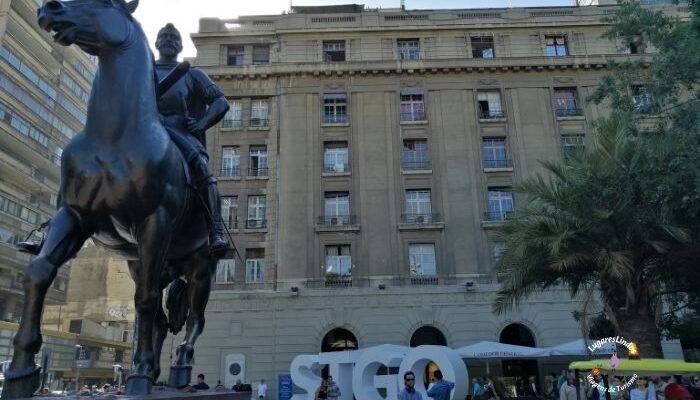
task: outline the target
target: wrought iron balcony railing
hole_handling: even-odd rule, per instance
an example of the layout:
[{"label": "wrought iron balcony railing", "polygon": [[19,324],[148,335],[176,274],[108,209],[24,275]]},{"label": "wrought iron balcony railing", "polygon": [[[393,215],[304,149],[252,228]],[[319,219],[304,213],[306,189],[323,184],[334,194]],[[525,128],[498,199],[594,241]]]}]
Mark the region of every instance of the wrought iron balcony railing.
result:
[{"label": "wrought iron balcony railing", "polygon": [[356,215],[327,215],[325,216],[320,216],[318,222],[319,226],[343,226],[352,225],[356,223]]},{"label": "wrought iron balcony railing", "polygon": [[240,168],[241,167],[238,166],[234,167],[227,167],[221,168],[220,175],[220,177],[236,177],[240,176]]},{"label": "wrought iron balcony railing", "polygon": [[401,214],[401,222],[411,224],[427,224],[431,223],[442,222],[441,215],[437,213],[412,213],[408,214]]},{"label": "wrought iron balcony railing", "polygon": [[247,219],[246,222],[246,229],[266,229],[267,227],[267,223],[266,219]]},{"label": "wrought iron balcony railing", "polygon": [[350,164],[348,163],[336,163],[334,164],[324,164],[324,173],[345,173],[350,172]]},{"label": "wrought iron balcony railing", "polygon": [[327,288],[348,288],[353,286],[352,277],[350,276],[343,276],[341,277],[326,277],[324,280],[324,286]]},{"label": "wrought iron balcony railing", "polygon": [[248,171],[248,176],[251,177],[267,177],[268,175],[268,168],[266,167],[262,167],[260,168],[249,168]]},{"label": "wrought iron balcony railing", "polygon": [[439,278],[436,276],[424,275],[426,276],[420,275],[415,275],[410,277],[410,285],[415,286],[422,286],[439,285]]},{"label": "wrought iron balcony railing", "polygon": [[223,119],[221,127],[224,128],[240,128],[244,125],[243,124],[242,120]]},{"label": "wrought iron balcony railing", "polygon": [[556,117],[574,117],[583,116],[583,109],[579,108],[557,108],[556,110],[555,108],[555,113]]},{"label": "wrought iron balcony railing", "polygon": [[405,122],[426,121],[426,115],[424,111],[415,111],[411,112],[402,112],[400,115],[400,121]]},{"label": "wrought iron balcony railing", "polygon": [[484,168],[488,169],[507,168],[511,168],[513,167],[512,160],[508,159],[485,159],[484,162]]},{"label": "wrought iron balcony railing", "polygon": [[510,218],[513,212],[511,211],[490,211],[484,213],[484,220],[487,221],[504,221]]},{"label": "wrought iron balcony railing", "polygon": [[506,115],[504,110],[498,110],[480,109],[479,112],[479,118],[488,120],[489,119],[499,119],[506,118]]},{"label": "wrought iron balcony railing", "polygon": [[403,170],[430,170],[431,168],[431,164],[429,160],[425,160],[417,161],[416,160],[408,161],[404,160],[403,163]]},{"label": "wrought iron balcony railing", "polygon": [[340,124],[347,123],[348,119],[346,114],[325,114],[323,117],[323,123],[328,124]]}]

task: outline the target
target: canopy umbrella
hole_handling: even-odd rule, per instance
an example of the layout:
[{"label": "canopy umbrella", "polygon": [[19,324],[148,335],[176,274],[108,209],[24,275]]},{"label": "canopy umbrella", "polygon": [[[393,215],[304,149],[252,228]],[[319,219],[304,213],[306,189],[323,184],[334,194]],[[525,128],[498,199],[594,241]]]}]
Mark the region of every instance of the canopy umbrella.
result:
[{"label": "canopy umbrella", "polygon": [[494,342],[484,341],[472,345],[466,346],[456,349],[457,353],[463,358],[468,359],[485,359],[486,363],[487,373],[490,373],[490,368],[489,359],[528,359],[544,357],[550,355],[549,349],[520,346]]}]

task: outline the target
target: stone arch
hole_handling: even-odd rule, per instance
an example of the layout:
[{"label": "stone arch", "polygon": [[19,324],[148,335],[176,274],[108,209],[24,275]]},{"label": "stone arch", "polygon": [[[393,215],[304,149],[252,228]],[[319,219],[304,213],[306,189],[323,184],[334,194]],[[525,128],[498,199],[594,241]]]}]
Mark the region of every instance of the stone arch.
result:
[{"label": "stone arch", "polygon": [[421,325],[418,329],[414,330],[409,343],[410,347],[416,347],[422,345],[426,345],[447,346],[447,341],[446,337],[443,332],[439,329],[431,325]]},{"label": "stone arch", "polygon": [[422,321],[417,321],[411,325],[407,331],[408,335],[405,342],[407,346],[411,347],[411,339],[416,332],[420,329],[424,327],[430,327],[435,329],[439,331],[444,337],[446,342],[445,346],[450,347],[451,342],[450,330],[443,324],[437,321],[426,322]]},{"label": "stone arch", "polygon": [[525,319],[513,320],[508,319],[503,321],[499,324],[494,332],[494,342],[500,342],[500,338],[502,333],[508,326],[513,325],[520,325],[526,328],[532,335],[535,340],[535,348],[539,342],[538,340],[541,336],[540,335],[541,333],[535,324],[531,321]]},{"label": "stone arch", "polygon": [[331,327],[325,330],[320,342],[321,352],[339,351],[348,350],[356,350],[360,348],[360,342],[357,336],[354,332],[351,327],[345,326],[340,327]]}]

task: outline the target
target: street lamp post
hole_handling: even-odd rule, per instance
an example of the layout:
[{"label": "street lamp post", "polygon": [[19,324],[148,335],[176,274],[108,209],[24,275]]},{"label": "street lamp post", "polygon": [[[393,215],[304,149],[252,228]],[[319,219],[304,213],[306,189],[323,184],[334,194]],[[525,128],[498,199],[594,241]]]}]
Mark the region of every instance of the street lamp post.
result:
[{"label": "street lamp post", "polygon": [[76,359],[76,390],[78,391],[80,390],[79,381],[79,373],[80,365],[79,363],[81,355],[82,346],[78,344],[75,345],[78,353],[78,355]]}]

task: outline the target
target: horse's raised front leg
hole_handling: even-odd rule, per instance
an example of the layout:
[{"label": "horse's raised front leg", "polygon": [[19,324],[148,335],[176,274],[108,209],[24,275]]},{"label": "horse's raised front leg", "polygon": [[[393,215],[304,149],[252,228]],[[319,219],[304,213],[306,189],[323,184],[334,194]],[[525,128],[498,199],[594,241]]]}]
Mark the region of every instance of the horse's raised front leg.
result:
[{"label": "horse's raised front leg", "polygon": [[183,366],[191,365],[193,358],[194,346],[198,337],[200,336],[203,330],[205,322],[205,311],[208,301],[211,288],[211,284],[217,261],[209,253],[208,249],[201,249],[192,258],[192,262],[188,280],[187,294],[190,302],[190,310],[187,321],[185,340],[178,347],[176,365]]},{"label": "horse's raised front leg", "polygon": [[89,233],[83,232],[78,217],[69,209],[62,207],[56,214],[50,224],[41,253],[26,267],[24,280],[25,302],[19,327],[14,339],[14,353],[10,369],[5,375],[5,384],[2,395],[3,399],[30,397],[38,388],[39,382],[39,371],[36,367],[34,359],[42,344],[40,325],[45,296],[55,277],[60,266],[71,258],[79,251],[85,240],[89,237]]},{"label": "horse's raised front leg", "polygon": [[154,213],[147,217],[137,229],[137,235],[139,262],[133,265],[132,275],[135,280],[135,304],[138,321],[136,348],[133,358],[134,369],[128,379],[127,395],[142,395],[150,393],[156,370],[155,366],[154,329],[158,308],[162,307],[159,301],[161,295],[159,279],[165,264],[171,237],[171,227],[169,215],[161,205]]}]

